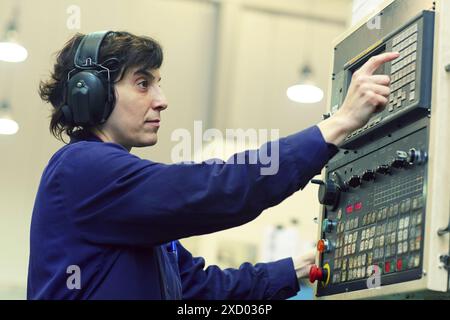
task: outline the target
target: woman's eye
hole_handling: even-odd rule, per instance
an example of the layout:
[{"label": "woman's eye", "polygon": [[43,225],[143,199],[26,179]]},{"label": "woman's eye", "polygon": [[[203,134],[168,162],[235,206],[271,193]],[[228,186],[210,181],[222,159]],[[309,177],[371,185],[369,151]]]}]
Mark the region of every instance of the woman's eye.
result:
[{"label": "woman's eye", "polygon": [[149,88],[148,87],[148,81],[143,81],[139,83],[138,82],[138,86],[143,89]]}]

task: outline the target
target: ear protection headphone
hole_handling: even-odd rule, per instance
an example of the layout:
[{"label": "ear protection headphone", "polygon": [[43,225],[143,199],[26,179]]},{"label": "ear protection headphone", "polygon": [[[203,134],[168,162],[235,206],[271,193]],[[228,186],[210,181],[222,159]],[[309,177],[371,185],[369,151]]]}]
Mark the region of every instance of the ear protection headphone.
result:
[{"label": "ear protection headphone", "polygon": [[99,65],[99,53],[102,42],[108,34],[113,33],[112,31],[104,31],[91,33],[83,37],[76,51],[74,59],[74,68],[68,74],[64,92],[64,103],[62,110],[66,123],[78,126],[91,126],[104,123],[112,112],[113,106],[113,96],[111,78],[111,70],[105,66],[105,62]]}]

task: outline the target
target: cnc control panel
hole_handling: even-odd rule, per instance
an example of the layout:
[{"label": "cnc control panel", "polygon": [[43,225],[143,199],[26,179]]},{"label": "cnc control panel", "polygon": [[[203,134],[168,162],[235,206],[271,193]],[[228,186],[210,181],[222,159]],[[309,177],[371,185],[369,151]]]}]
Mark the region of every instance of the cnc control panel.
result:
[{"label": "cnc control panel", "polygon": [[366,126],[354,132],[347,138],[343,148],[357,146],[356,141],[370,133],[382,130],[389,123],[407,116],[422,116],[429,113],[431,94],[432,61],[433,57],[434,12],[424,11],[404,26],[386,36],[346,63],[341,70],[335,74],[333,83],[332,112],[336,111],[342,103],[346,95],[353,73],[359,69],[370,57],[385,52],[400,52],[400,57],[392,62],[383,65],[376,73],[389,75],[391,79],[391,94],[389,98],[389,104],[383,112],[373,117]]},{"label": "cnc control panel", "polygon": [[[317,283],[316,294],[318,298],[370,289],[370,279],[377,275],[381,286],[393,285],[424,278],[424,242],[426,227],[428,192],[430,124],[432,100],[433,56],[435,24],[435,12],[431,10],[419,10],[407,19],[402,15],[402,24],[398,25],[396,17],[401,15],[406,1],[399,1],[400,5],[395,3],[384,10],[384,18],[389,20],[391,30],[379,30],[379,39],[367,39],[374,35],[363,27],[341,42],[335,49],[330,106],[331,113],[336,112],[343,103],[353,75],[370,57],[386,52],[399,51],[400,58],[385,64],[374,73],[390,75],[391,79],[391,94],[385,110],[373,116],[367,125],[348,136],[343,144],[339,153],[328,163],[322,180],[311,181],[319,186],[318,197],[321,204],[320,234],[317,244],[319,255],[318,264],[310,270],[310,282]],[[420,6],[420,2],[414,0],[414,5]]]}]

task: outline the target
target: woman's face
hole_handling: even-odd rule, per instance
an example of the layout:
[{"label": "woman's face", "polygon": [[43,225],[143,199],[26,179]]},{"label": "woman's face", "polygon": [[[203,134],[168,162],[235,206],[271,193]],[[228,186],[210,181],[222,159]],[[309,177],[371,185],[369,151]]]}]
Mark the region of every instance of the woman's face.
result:
[{"label": "woman's face", "polygon": [[151,146],[157,143],[157,133],[161,123],[161,111],[165,110],[168,106],[167,101],[159,84],[161,78],[159,69],[153,70],[146,70],[134,68],[129,70],[119,82],[115,85],[116,103],[112,112],[105,124],[100,127],[101,134],[103,140],[107,140],[121,145],[129,150],[133,147],[140,147]]}]

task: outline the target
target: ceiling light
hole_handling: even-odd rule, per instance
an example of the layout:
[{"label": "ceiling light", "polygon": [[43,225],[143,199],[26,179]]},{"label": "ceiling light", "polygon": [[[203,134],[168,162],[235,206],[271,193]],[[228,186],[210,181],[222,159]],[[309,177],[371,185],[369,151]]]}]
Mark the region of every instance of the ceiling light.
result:
[{"label": "ceiling light", "polygon": [[28,53],[26,49],[24,47],[17,43],[11,42],[0,42],[0,59],[1,61],[12,62],[21,62],[27,59]]},{"label": "ceiling light", "polygon": [[322,101],[324,94],[323,90],[316,86],[311,84],[301,84],[299,85],[295,85],[290,87],[287,91],[287,95],[289,99],[295,102],[301,103],[308,104],[316,103]]},{"label": "ceiling light", "polygon": [[19,12],[19,8],[20,7],[16,6],[13,11],[11,18],[6,27],[5,32],[3,36],[0,40],[0,61],[13,62],[20,62],[24,61],[28,57],[28,53],[26,49],[17,41],[18,37],[18,28]]},{"label": "ceiling light", "polygon": [[4,118],[0,118],[0,135],[13,135],[17,133],[19,129],[17,122],[11,119]]},{"label": "ceiling light", "polygon": [[317,86],[315,84],[312,80],[312,72],[311,68],[306,64],[301,70],[300,75],[300,84],[293,85],[287,89],[287,95],[289,99],[295,102],[306,104],[310,104],[317,103],[323,100],[324,94],[323,90]]},{"label": "ceiling light", "polygon": [[17,122],[12,119],[11,114],[10,106],[8,101],[6,100],[2,100],[4,101],[0,101],[0,135],[13,135],[17,133],[19,129],[19,126]]}]

